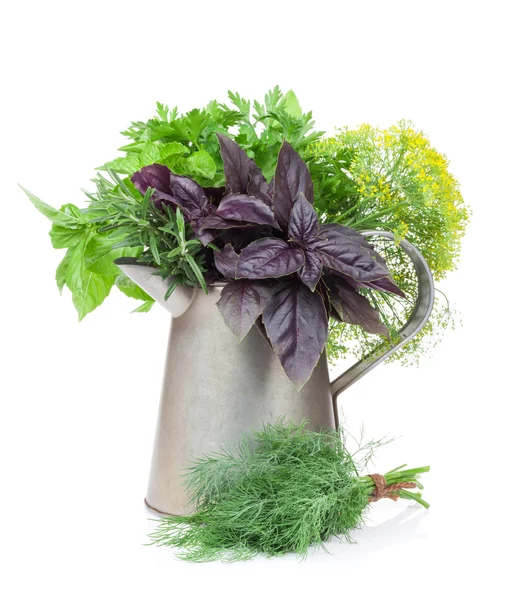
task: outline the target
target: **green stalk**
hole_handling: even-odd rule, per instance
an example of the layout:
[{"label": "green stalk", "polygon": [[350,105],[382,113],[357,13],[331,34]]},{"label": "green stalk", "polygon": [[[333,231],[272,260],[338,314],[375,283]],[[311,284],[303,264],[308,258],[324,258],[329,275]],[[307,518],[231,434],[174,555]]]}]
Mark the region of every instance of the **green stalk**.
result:
[{"label": "green stalk", "polygon": [[366,216],[362,219],[355,221],[351,221],[354,225],[356,227],[367,222],[372,219],[376,219],[380,216],[382,216],[386,214],[393,213],[399,208],[408,204],[407,200],[396,204],[379,211],[370,214]]},{"label": "green stalk", "polygon": [[[417,468],[401,470],[405,465],[400,466],[388,472],[384,475],[387,486],[398,483],[415,483],[420,487],[419,479],[419,475],[429,471],[431,467],[427,466]],[[398,497],[416,501],[425,508],[428,509],[430,505],[422,499],[420,493],[413,492],[403,489],[394,492]],[[361,476],[356,479],[360,486],[371,494],[375,489],[374,482],[370,476]]]}]

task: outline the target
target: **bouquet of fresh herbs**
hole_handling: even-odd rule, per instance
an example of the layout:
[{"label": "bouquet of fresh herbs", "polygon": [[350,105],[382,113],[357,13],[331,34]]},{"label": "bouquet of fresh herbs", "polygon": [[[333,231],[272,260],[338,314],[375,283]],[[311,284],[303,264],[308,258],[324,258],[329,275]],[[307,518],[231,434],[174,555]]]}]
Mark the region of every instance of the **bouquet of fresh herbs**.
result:
[{"label": "bouquet of fresh herbs", "polygon": [[[130,177],[135,193],[122,181],[118,181],[118,191],[101,182],[104,198],[94,202],[88,215],[89,223],[103,223],[98,231],[112,251],[122,250],[126,256],[138,256],[138,262],[157,266],[156,275],[173,278],[167,296],[179,285],[200,285],[206,292],[208,283],[220,280],[227,281],[218,304],[223,319],[241,341],[253,326],[259,327],[272,346],[289,378],[300,388],[307,382],[327,342],[329,319],[360,325],[368,332],[388,336],[389,330],[379,320],[378,312],[360,292],[363,287],[405,296],[394,282],[384,260],[359,232],[337,223],[320,223],[313,206],[313,183],[307,166],[288,142],[284,141],[280,150],[274,176],[269,183],[257,165],[236,142],[218,133],[226,187],[202,187],[192,178],[174,173],[168,166],[157,163],[143,168]],[[69,264],[66,271],[74,276],[76,267]],[[100,239],[94,235],[86,247]]]},{"label": "bouquet of fresh herbs", "polygon": [[340,431],[310,431],[305,423],[297,425],[280,421],[243,438],[242,442],[229,450],[199,458],[186,473],[186,485],[197,508],[193,515],[162,517],[150,538],[155,545],[177,548],[180,558],[200,562],[215,560],[243,560],[259,555],[270,557],[293,552],[304,558],[311,546],[320,547],[333,536],[344,536],[350,540],[352,530],[361,526],[370,503],[383,498],[414,500],[428,508],[419,491],[409,491],[420,487],[419,474],[429,471],[429,467],[407,469],[403,465],[385,474],[361,475],[376,449],[383,441],[367,443],[352,454],[345,448]]},{"label": "bouquet of fresh herbs", "polygon": [[[379,334],[394,338],[412,310],[417,292],[416,276],[397,240],[406,237],[420,249],[438,278],[454,267],[468,214],[455,181],[448,172],[446,159],[430,147],[429,141],[406,122],[386,131],[365,127],[326,138],[315,129],[311,112],[303,113],[293,92],[282,94],[277,87],[266,95],[264,103],[247,101],[238,94],[229,93],[231,106],[213,101],[184,115],[159,103],[156,118],[135,122],[123,133],[130,142],[121,148],[123,155],[100,166],[86,209],[67,204],[57,210],[27,192],[34,205],[52,221],[51,240],[54,247],[67,250],[55,274],[59,289],[69,288],[80,319],[100,305],[114,287],[142,303],[136,310],[144,313],[154,301],[118,269],[113,260],[126,256],[155,267],[158,276],[173,276],[170,295],[178,284],[204,288],[217,278],[228,280],[220,306],[226,321],[241,338],[254,323],[265,330],[291,378],[302,384],[326,342],[331,360],[351,350],[363,355],[379,344]],[[278,350],[287,346],[285,334],[273,335],[280,313],[272,311],[274,294],[278,305],[296,303],[300,319],[310,319],[313,334],[308,359],[297,374]],[[411,362],[435,339],[435,330],[452,325],[451,310],[438,306],[423,332],[397,355]],[[375,240],[376,251],[357,232],[373,227],[395,232],[396,244]],[[245,308],[234,303],[240,292],[250,300]],[[285,286],[273,293],[272,280]]]}]

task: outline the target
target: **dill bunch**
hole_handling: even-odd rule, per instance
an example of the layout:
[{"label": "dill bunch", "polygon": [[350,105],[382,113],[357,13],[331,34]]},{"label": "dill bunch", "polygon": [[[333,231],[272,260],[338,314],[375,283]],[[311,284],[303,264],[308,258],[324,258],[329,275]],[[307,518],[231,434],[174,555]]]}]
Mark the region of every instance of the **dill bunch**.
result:
[{"label": "dill bunch", "polygon": [[[329,430],[317,432],[309,431],[306,422],[298,425],[281,421],[266,425],[231,449],[203,457],[192,465],[186,475],[186,484],[197,512],[188,516],[170,516],[161,518],[155,531],[150,534],[151,544],[176,548],[180,558],[194,562],[246,560],[260,554],[271,558],[291,551],[304,558],[311,546],[321,546],[333,536],[341,535],[350,540],[350,532],[362,525],[365,512],[376,491],[373,478],[358,475],[383,441],[369,443],[353,454],[349,453],[343,444],[340,431]],[[386,485],[400,484],[409,487],[421,487],[418,481],[419,474],[428,471],[428,467],[406,470],[404,465],[385,475]],[[427,508],[428,504],[416,493],[398,488],[387,497],[414,499]]]},{"label": "dill bunch", "polygon": [[[384,256],[396,282],[406,295],[406,300],[370,291],[366,293],[371,303],[377,307],[382,322],[390,329],[393,343],[399,341],[397,333],[412,312],[417,294],[417,282],[408,257],[398,250],[398,240],[407,239],[421,251],[433,274],[435,281],[440,281],[458,265],[461,242],[471,213],[465,205],[458,182],[451,173],[447,158],[432,146],[427,136],[408,121],[401,121],[396,125],[384,130],[365,124],[356,129],[341,128],[331,137],[321,139],[307,148],[304,158],[308,161],[315,186],[315,205],[323,219],[344,224],[359,230],[376,229],[392,231],[396,237],[396,243],[370,240]],[[431,317],[424,328],[411,342],[388,359],[408,365],[418,364],[421,357],[428,355],[440,340],[444,331],[454,328],[460,321],[442,292],[439,291]],[[374,351],[383,352],[378,338],[366,334],[359,328],[332,322],[327,347],[327,354],[333,362],[350,354],[362,360]]]}]

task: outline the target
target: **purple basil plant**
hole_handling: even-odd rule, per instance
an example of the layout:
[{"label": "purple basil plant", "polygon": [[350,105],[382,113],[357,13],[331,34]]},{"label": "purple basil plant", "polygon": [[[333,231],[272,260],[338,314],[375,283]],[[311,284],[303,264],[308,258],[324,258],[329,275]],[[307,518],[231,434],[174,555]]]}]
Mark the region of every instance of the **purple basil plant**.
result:
[{"label": "purple basil plant", "polygon": [[387,336],[389,330],[379,321],[379,315],[359,289],[370,288],[405,296],[392,279],[386,263],[361,234],[354,230],[335,223],[320,224],[313,206],[313,185],[308,168],[296,151],[285,141],[281,147],[274,178],[268,183],[255,162],[230,138],[218,134],[227,188],[203,188],[192,179],[172,173],[166,166],[157,164],[146,167],[133,175],[132,180],[141,194],[154,187],[153,199],[157,204],[168,203],[180,208],[199,239],[214,248],[214,276],[227,282],[222,291],[218,307],[227,325],[242,340],[255,324],[266,336],[290,379],[300,389],[309,378],[323,351],[327,338],[330,317],[346,323],[362,326],[367,332]]}]

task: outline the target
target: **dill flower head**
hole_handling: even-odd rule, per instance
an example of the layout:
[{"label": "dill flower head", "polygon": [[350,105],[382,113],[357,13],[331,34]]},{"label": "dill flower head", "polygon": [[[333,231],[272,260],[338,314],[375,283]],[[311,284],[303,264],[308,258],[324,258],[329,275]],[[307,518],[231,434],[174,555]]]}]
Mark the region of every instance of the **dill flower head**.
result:
[{"label": "dill flower head", "polygon": [[458,182],[450,172],[447,158],[432,147],[424,133],[415,129],[409,121],[401,121],[396,125],[384,130],[365,124],[353,130],[345,128],[338,131],[336,135],[310,147],[312,166],[318,181],[326,183],[320,189],[318,207],[328,220],[341,222],[352,227],[366,229],[383,228],[392,231],[400,238],[406,238],[420,249],[438,281],[457,266],[461,241],[470,215],[460,191]]}]

